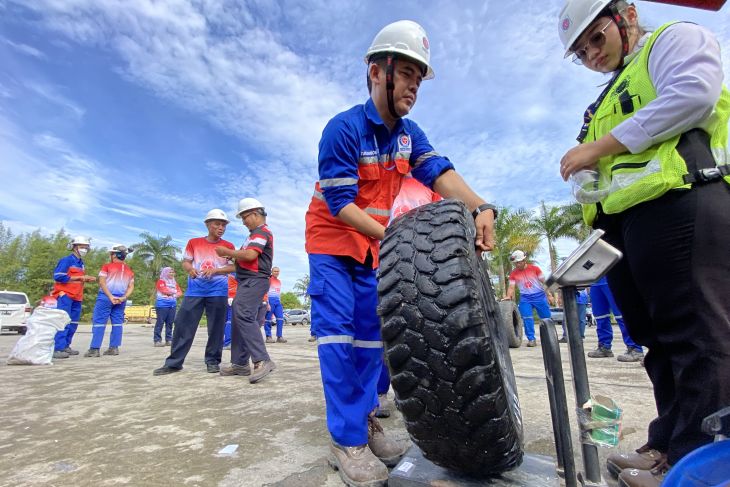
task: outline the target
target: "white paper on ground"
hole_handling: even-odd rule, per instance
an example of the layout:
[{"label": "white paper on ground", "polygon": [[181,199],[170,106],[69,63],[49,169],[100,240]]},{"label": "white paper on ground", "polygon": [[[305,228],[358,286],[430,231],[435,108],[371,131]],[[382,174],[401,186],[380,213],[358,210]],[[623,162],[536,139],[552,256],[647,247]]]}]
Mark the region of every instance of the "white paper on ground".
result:
[{"label": "white paper on ground", "polygon": [[234,453],[237,449],[238,448],[238,444],[230,444],[221,449],[218,453],[220,455],[230,455]]}]

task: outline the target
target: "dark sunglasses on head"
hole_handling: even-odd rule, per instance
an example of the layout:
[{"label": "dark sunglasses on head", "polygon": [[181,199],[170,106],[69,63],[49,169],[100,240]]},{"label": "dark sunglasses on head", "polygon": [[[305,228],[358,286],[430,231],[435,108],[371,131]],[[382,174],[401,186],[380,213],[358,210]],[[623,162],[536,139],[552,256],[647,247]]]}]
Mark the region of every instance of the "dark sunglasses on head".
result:
[{"label": "dark sunglasses on head", "polygon": [[572,61],[577,64],[583,64],[583,63],[587,57],[587,51],[589,47],[600,48],[605,44],[606,40],[605,30],[609,27],[613,20],[609,20],[603,28],[595,32],[588,37],[587,41],[582,48],[574,50]]}]

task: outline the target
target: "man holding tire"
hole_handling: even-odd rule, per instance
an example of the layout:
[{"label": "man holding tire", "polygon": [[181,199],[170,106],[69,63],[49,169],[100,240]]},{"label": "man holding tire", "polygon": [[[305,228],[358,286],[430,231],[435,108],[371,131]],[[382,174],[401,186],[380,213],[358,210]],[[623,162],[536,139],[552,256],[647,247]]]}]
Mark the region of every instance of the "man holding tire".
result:
[{"label": "man holding tire", "polygon": [[435,152],[422,130],[413,122],[405,118],[415,104],[421,80],[433,78],[428,38],[423,28],[413,21],[399,21],[386,26],[376,36],[366,54],[369,100],[335,116],[324,129],[319,148],[319,178],[306,215],[306,249],[309,255],[311,281],[308,292],[312,300],[312,322],[316,330],[327,417],[335,466],[348,484],[383,485],[388,477],[386,465],[393,466],[406,451],[406,446],[387,438],[373,414],[378,405],[377,384],[382,365],[383,348],[377,311],[377,290],[376,271],[379,261],[379,249],[394,201],[404,177],[410,172],[419,181],[443,196],[462,200],[475,217],[476,245],[480,250],[491,250],[494,245],[493,227],[496,209],[474,193],[457,173],[449,160]]}]

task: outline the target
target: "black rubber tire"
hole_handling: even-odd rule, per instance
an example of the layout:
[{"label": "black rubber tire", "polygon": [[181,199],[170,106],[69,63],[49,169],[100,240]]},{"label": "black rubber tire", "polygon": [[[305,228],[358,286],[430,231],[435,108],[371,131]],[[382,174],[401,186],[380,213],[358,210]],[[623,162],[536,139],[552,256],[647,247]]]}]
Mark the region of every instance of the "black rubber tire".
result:
[{"label": "black rubber tire", "polygon": [[499,304],[500,312],[508,344],[510,348],[519,348],[522,344],[524,329],[523,321],[515,302],[510,300],[508,301],[500,301]]},{"label": "black rubber tire", "polygon": [[305,318],[301,321],[302,326],[307,326],[309,325],[309,321]]},{"label": "black rubber tire", "polygon": [[523,458],[523,436],[521,415],[512,366],[504,330],[488,276],[474,249],[475,228],[472,217],[462,203],[452,200],[444,200],[417,208],[399,217],[388,227],[381,247],[378,290],[379,298],[378,312],[381,318],[386,361],[390,371],[396,406],[402,414],[409,434],[430,461],[445,468],[475,476],[491,476],[518,466]]}]

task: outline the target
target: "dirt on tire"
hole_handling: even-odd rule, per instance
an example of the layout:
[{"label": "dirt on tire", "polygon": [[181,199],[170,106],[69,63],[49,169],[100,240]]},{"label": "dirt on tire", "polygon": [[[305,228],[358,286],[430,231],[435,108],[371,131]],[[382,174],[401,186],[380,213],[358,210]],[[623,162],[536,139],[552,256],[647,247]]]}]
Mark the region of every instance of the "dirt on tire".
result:
[{"label": "dirt on tire", "polygon": [[491,476],[518,466],[523,458],[521,413],[504,329],[488,276],[474,249],[475,228],[472,217],[462,203],[452,200],[445,200],[416,208],[398,218],[388,227],[381,247],[378,292],[386,361],[390,371],[396,406],[403,415],[407,431],[428,459],[437,465],[474,476]]}]

